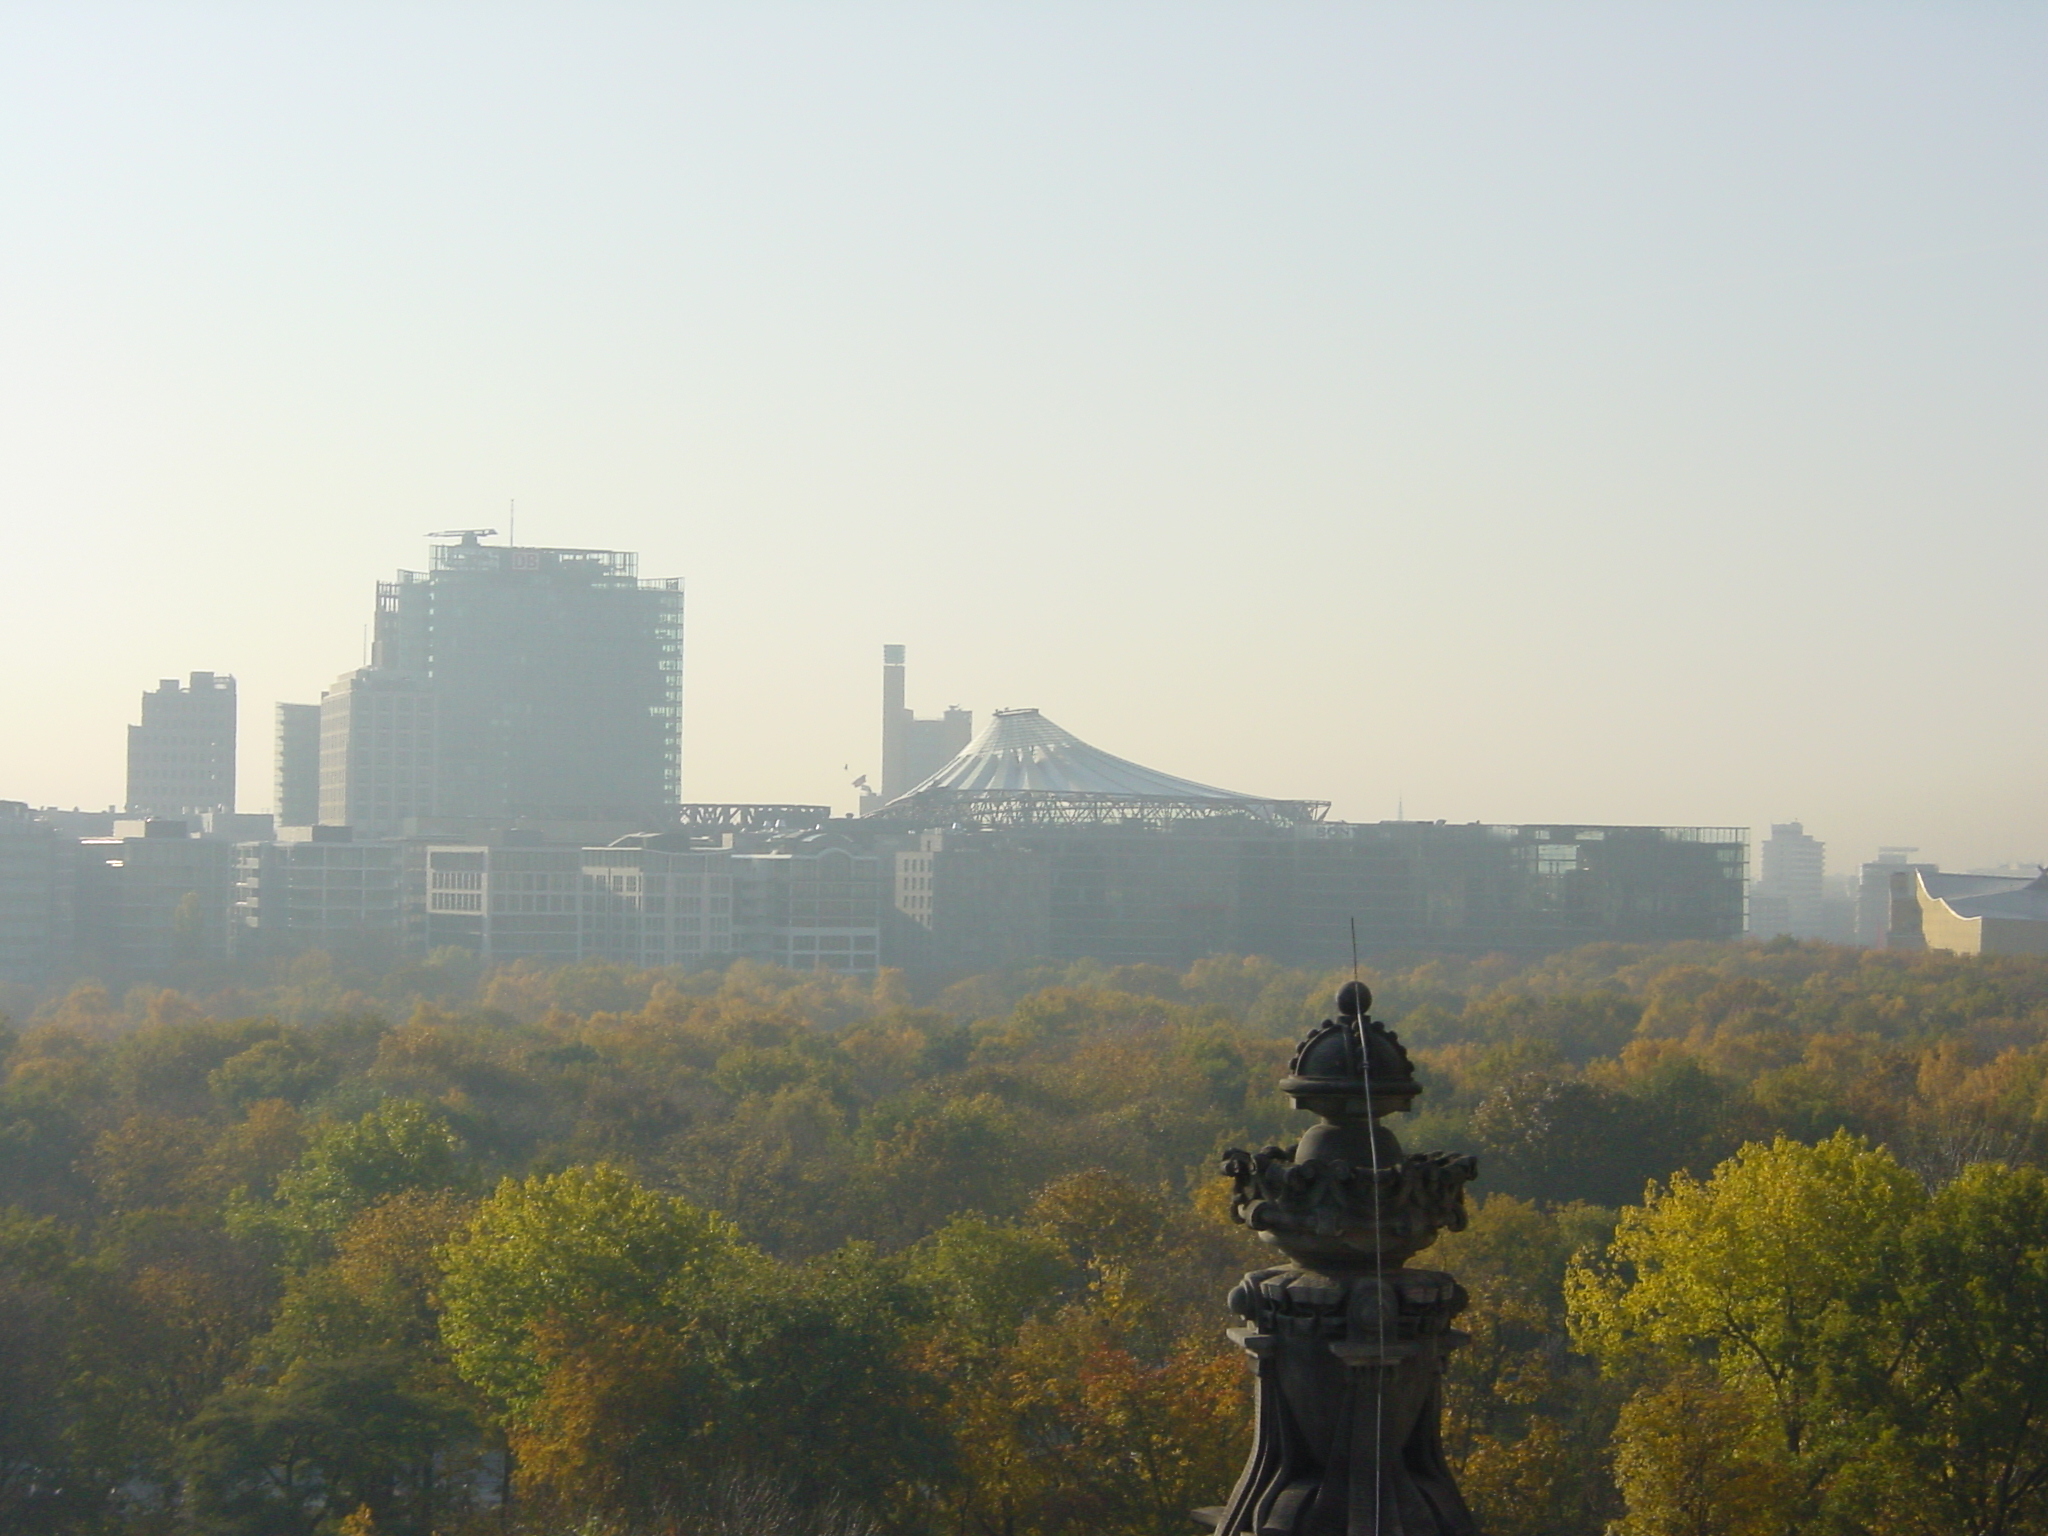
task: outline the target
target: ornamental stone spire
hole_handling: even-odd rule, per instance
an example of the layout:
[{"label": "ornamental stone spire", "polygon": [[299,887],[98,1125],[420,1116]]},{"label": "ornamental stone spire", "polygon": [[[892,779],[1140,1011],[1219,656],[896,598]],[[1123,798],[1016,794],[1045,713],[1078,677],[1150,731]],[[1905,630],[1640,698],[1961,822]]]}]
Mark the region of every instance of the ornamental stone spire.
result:
[{"label": "ornamental stone spire", "polygon": [[1318,1119],[1295,1147],[1227,1152],[1222,1171],[1236,1183],[1231,1214],[1290,1260],[1246,1275],[1230,1294],[1229,1307],[1245,1324],[1230,1333],[1252,1360],[1256,1378],[1255,1443],[1228,1505],[1197,1513],[1220,1536],[1476,1536],[1477,1529],[1444,1459],[1440,1436],[1442,1359],[1466,1337],[1450,1326],[1468,1298],[1450,1274],[1408,1266],[1443,1231],[1465,1226],[1463,1188],[1477,1173],[1473,1157],[1441,1153],[1407,1156],[1380,1117],[1409,1107],[1420,1091],[1408,1055],[1393,1032],[1369,1017],[1371,992],[1355,980],[1338,991],[1336,1013],[1301,1040],[1280,1089]]}]

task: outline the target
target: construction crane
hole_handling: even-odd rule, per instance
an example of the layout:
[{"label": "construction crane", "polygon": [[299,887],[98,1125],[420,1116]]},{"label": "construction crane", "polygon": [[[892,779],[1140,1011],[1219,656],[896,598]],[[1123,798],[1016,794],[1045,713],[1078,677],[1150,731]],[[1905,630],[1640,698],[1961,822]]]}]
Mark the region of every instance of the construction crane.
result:
[{"label": "construction crane", "polygon": [[430,532],[425,536],[429,538],[460,538],[468,542],[487,536],[496,536],[499,532],[494,528],[476,528],[474,529],[448,530]]}]

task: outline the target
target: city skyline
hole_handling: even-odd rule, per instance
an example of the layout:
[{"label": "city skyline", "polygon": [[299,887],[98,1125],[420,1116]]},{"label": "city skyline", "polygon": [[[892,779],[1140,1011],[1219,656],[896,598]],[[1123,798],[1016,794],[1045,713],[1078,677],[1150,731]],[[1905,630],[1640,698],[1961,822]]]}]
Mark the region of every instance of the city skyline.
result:
[{"label": "city skyline", "polygon": [[[915,704],[906,705],[907,647],[893,643],[884,645],[876,762],[885,763],[891,751],[892,733],[913,729],[922,732],[915,762],[901,771],[896,793],[923,778],[931,769],[951,759],[955,751],[968,751],[974,714],[949,704],[941,717],[918,717]],[[1743,828],[1751,834],[1752,857],[1761,861],[1749,874],[1760,895],[1772,889],[1771,858],[1784,847],[1781,836],[1790,833],[1794,842],[1809,845],[1814,864],[1804,877],[1815,883],[1811,899],[1820,900],[1820,872],[1826,841],[1803,836],[1800,822]],[[1826,868],[1830,899],[1853,904],[1853,895],[1848,894],[1861,868],[1878,861],[1892,863],[1920,852],[1916,847],[1884,843],[1871,852],[1838,849],[1835,858]],[[282,722],[272,740],[272,757],[265,782],[274,784],[273,803],[268,809],[279,827],[308,825],[307,821],[285,815],[283,799],[288,776]],[[858,774],[849,786],[856,791],[856,806],[837,809],[839,813],[864,816],[886,804],[894,795],[862,787],[861,780],[881,777],[881,770]],[[605,555],[637,563],[636,554],[590,550],[561,550],[540,546],[515,546],[537,554]],[[318,757],[318,721],[323,705],[278,704],[278,713],[310,711],[313,734],[307,739]],[[1995,862],[1977,861],[1979,873],[2007,875],[2037,861],[2007,859]],[[180,686],[174,678],[160,683],[158,691],[143,694],[141,713],[146,719],[152,704],[164,691],[176,692]],[[400,836],[397,822],[356,827],[357,832],[372,836]],[[459,562],[462,550],[478,547],[479,535],[493,534],[496,530],[467,530],[462,536],[462,547],[454,552]],[[355,679],[378,676],[378,667],[365,667],[336,680],[339,688]],[[1409,818],[1399,806],[1394,817],[1340,817],[1336,820],[1428,820],[1433,818]],[[996,715],[1038,715],[1036,707],[1012,707],[993,710]],[[222,678],[232,713],[235,678]],[[452,804],[441,808],[446,815],[476,814],[474,809],[460,810]],[[123,815],[137,816],[131,784],[129,803]],[[677,588],[677,581],[642,583],[651,587]],[[209,685],[214,681],[212,673],[195,674],[194,685],[205,679]],[[349,818],[324,818],[334,825],[348,825]],[[386,670],[402,679],[406,669],[394,666]],[[317,798],[318,778],[316,762],[311,793]],[[130,726],[131,760],[135,733],[142,727]],[[771,804],[757,797],[740,803]],[[238,808],[246,813],[254,809],[246,804]],[[1769,922],[1780,921],[1774,910]],[[2038,861],[2041,868],[2048,869],[2048,861]],[[510,550],[513,546],[482,546]],[[401,578],[419,573],[400,572]],[[109,814],[119,809],[110,803]],[[380,590],[392,585],[380,582]],[[1854,928],[1854,919],[1844,919]]]},{"label": "city skyline", "polygon": [[[899,711],[906,720],[915,717],[918,709],[934,707],[930,700],[905,691],[905,645],[887,643],[881,648],[884,654],[883,679],[877,691],[884,722],[892,718],[892,710]],[[863,772],[860,757],[848,764],[848,793],[820,798],[822,802],[831,803],[838,814],[865,814],[863,807],[881,803],[881,797],[863,794],[857,782],[863,776],[879,783],[887,750],[888,726],[884,724],[871,732],[875,738],[868,755],[874,765]],[[274,732],[255,736],[243,731],[237,753],[242,783],[276,785],[279,781],[278,739]],[[1884,843],[1868,850],[1849,848],[1834,840],[1836,854],[1828,863],[1828,878],[1832,881],[1853,879],[1856,868],[1900,847],[1897,843]],[[1481,817],[1431,817],[1424,814],[1412,814],[1398,802],[1393,815],[1346,815],[1338,808],[1333,819],[1365,822],[1388,820],[1442,820],[1457,823],[1487,821]],[[591,548],[532,545],[522,543],[516,547],[508,543],[481,544],[481,551],[518,549],[532,553],[613,556],[614,552]],[[2023,855],[1950,861],[1951,867],[1969,867],[2002,872],[2024,867],[2035,861]],[[1783,830],[1775,824],[1760,825],[1727,823],[1731,825],[1747,825],[1755,858],[1767,847],[1767,834]],[[150,704],[163,690],[181,686],[174,678],[159,684],[159,689],[143,693],[138,718],[148,718]],[[461,548],[479,547],[479,535],[502,538],[495,529],[464,530]],[[353,676],[378,676],[378,668],[374,666],[352,669],[330,684],[330,689],[347,684]],[[106,809],[130,816],[138,814],[131,793],[121,800],[108,802]],[[232,673],[218,675],[221,686],[225,687],[231,711],[235,708],[236,677]],[[775,803],[772,796],[739,794],[722,797],[729,802]],[[458,560],[462,551],[446,541],[454,535],[430,535],[431,539],[445,541],[431,545],[429,550],[448,550]],[[974,715],[949,703],[944,711],[949,726],[955,716],[964,716],[962,731]],[[52,802],[29,800],[32,805],[48,804],[52,809],[97,809],[90,801],[75,802],[71,807]],[[235,808],[245,813],[277,813],[278,805],[259,807],[248,804],[246,798]],[[996,705],[988,708],[988,715],[1021,709],[1035,713],[1036,706]],[[380,824],[366,829],[373,836],[391,835],[397,824]],[[1589,821],[1593,818],[1526,817],[1522,820]],[[193,675],[195,685],[204,678],[210,686],[217,674],[202,671]],[[936,718],[917,721],[921,729],[933,730],[941,723]],[[1648,821],[1633,823],[1639,825],[1684,825],[1673,818],[1662,822]],[[402,665],[385,668],[390,675],[404,677],[406,669]],[[131,756],[138,724],[128,725]],[[373,638],[365,636],[371,658],[376,658],[376,646]],[[267,751],[269,755],[258,761],[253,758],[241,763],[249,754]],[[637,553],[626,553],[617,557],[637,564]],[[288,709],[306,707],[279,700],[277,707]],[[931,758],[930,767],[945,759],[950,752]],[[679,586],[678,582],[654,582],[646,586]],[[683,795],[682,799],[708,800],[713,797]],[[426,564],[437,565],[442,557],[436,554]],[[419,574],[400,570],[401,579],[409,574],[418,579]],[[1758,869],[1752,869],[1751,879],[1761,878]],[[379,582],[380,592],[394,584]],[[688,735],[686,720],[679,735]],[[1930,857],[1929,863],[1941,864],[1941,859]],[[316,716],[322,706],[312,705]],[[280,818],[277,825],[292,824]],[[230,740],[234,740],[234,729],[230,726]],[[964,734],[958,740],[965,746]],[[929,755],[931,746],[922,749]],[[902,701],[909,697],[908,708]]]},{"label": "city skyline", "polygon": [[63,806],[122,802],[122,732],[154,679],[208,671],[239,680],[243,801],[271,782],[270,717],[363,662],[362,590],[441,527],[516,524],[521,545],[631,549],[689,584],[685,799],[854,803],[853,777],[877,777],[875,647],[909,645],[912,709],[1038,707],[1104,748],[1198,781],[1332,801],[1335,817],[1741,825],[1802,821],[1846,868],[1891,844],[1959,869],[2048,853],[2048,728],[2020,703],[2013,666],[2048,641],[2029,577],[2043,559],[2048,100],[2039,78],[2048,17],[2017,10],[1568,6],[1532,13],[1147,6],[883,15],[767,6],[734,12],[430,15],[24,14],[0,70],[0,182],[11,197],[0,488],[11,544],[0,614],[0,796]]}]

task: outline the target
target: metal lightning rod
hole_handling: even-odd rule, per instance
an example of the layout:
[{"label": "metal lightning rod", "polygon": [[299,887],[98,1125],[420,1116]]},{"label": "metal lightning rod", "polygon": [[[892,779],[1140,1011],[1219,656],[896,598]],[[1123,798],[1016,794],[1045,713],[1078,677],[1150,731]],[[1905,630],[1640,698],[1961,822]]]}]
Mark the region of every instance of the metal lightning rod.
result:
[{"label": "metal lightning rod", "polygon": [[1359,968],[1356,918],[1349,918],[1354,985],[1361,989],[1352,995],[1356,1010],[1354,1021],[1360,1056],[1361,1084],[1366,1102],[1373,1227],[1375,1293],[1374,1304],[1377,1357],[1374,1364],[1373,1534],[1379,1536],[1383,1517],[1382,1503],[1384,1448],[1383,1437],[1386,1366],[1386,1319],[1379,1149],[1377,1119],[1372,1113],[1372,1092],[1365,1006]]}]

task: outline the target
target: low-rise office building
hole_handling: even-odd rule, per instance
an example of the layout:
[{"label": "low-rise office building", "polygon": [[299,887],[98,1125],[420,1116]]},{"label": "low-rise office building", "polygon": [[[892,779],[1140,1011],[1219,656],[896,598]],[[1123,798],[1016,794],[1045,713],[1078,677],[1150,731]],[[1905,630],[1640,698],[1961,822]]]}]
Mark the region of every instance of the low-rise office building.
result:
[{"label": "low-rise office building", "polygon": [[747,958],[792,969],[873,974],[882,962],[883,917],[888,907],[893,858],[864,840],[833,830],[818,830],[780,839],[768,849],[732,855],[735,908],[734,951]]},{"label": "low-rise office building", "polygon": [[279,955],[313,950],[367,957],[396,957],[406,946],[404,847],[396,842],[357,841],[348,827],[315,826],[296,829],[278,841],[244,843],[236,846],[234,932],[237,955]]},{"label": "low-rise office building", "polygon": [[0,981],[37,984],[65,971],[73,949],[74,844],[22,802],[0,801]]},{"label": "low-rise office building", "polygon": [[642,967],[694,967],[726,960],[734,951],[734,860],[727,849],[696,847],[686,834],[662,834],[629,838],[614,846],[582,849],[586,954],[623,964]]},{"label": "low-rise office building", "polygon": [[119,982],[167,978],[195,966],[218,964],[228,957],[234,882],[234,844],[194,836],[184,820],[157,819],[146,822],[140,835],[82,840],[74,845],[77,964],[89,973]]},{"label": "low-rise office building", "polygon": [[1341,965],[1349,956],[1354,925],[1360,950],[1538,954],[1596,941],[1730,940],[1742,932],[1748,834],[1739,828],[1328,822],[1325,803],[1250,796],[1167,775],[1091,747],[1032,710],[1001,711],[982,737],[916,789],[863,820],[879,850],[895,840],[889,962],[916,970],[966,971],[1037,958],[1184,965],[1205,954],[1234,951],[1308,966]]}]

